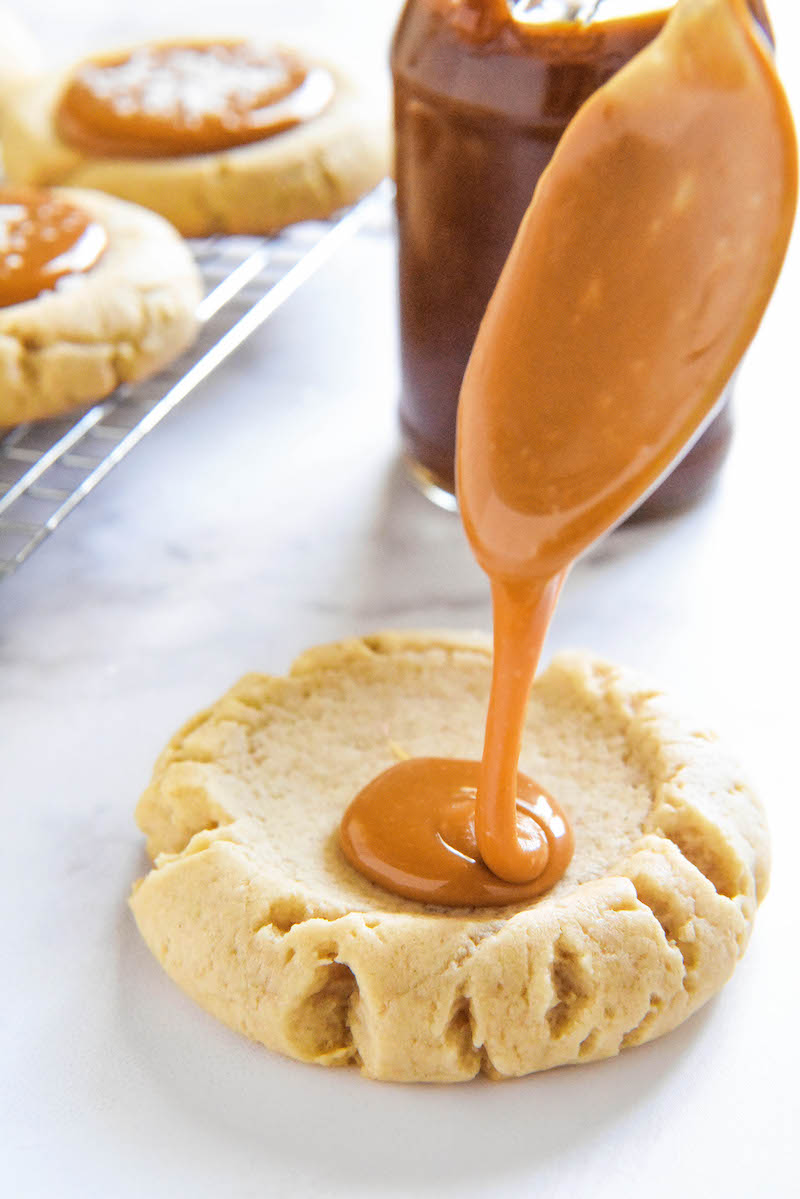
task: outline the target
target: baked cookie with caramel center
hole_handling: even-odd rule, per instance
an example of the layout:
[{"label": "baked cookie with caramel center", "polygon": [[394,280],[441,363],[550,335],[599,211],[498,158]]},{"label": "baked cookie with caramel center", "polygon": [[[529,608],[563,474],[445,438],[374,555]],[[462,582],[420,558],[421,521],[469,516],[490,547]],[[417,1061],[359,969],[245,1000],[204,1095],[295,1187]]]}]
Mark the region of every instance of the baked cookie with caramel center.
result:
[{"label": "baked cookie with caramel center", "polygon": [[560,655],[537,681],[531,696],[520,766],[566,809],[575,830],[575,854],[561,881],[537,899],[503,908],[441,908],[391,894],[354,869],[341,851],[338,830],[345,807],[369,780],[405,757],[480,757],[491,668],[491,651],[482,640],[434,634],[385,634],[310,650],[283,679],[251,674],[175,736],[162,755],[136,813],[155,865],[132,893],[132,909],[146,942],[171,977],[199,1003],[232,1027],[286,1055],[324,1065],[352,1063],[374,1079],[454,1082],[483,1072],[498,1078],[609,1056],[673,1029],[721,987],[744,951],[768,874],[768,845],[763,812],[733,760],[712,733],[676,712],[671,702],[630,673],[584,654]]},{"label": "baked cookie with caramel center", "polygon": [[326,218],[373,187],[388,170],[388,116],[366,86],[335,64],[319,61],[297,49],[232,39],[154,43],[110,53],[79,63],[66,73],[43,77],[16,93],[8,111],[4,153],[7,175],[17,183],[40,185],[67,184],[97,188],[144,205],[164,215],[187,237],[218,233],[267,234],[298,220]]},{"label": "baked cookie with caramel center", "polygon": [[196,310],[203,288],[190,252],[176,232],[158,215],[110,196],[81,189],[43,189],[0,187],[0,426],[49,417],[105,397],[121,383],[137,381],[163,367],[191,343],[197,328]]}]

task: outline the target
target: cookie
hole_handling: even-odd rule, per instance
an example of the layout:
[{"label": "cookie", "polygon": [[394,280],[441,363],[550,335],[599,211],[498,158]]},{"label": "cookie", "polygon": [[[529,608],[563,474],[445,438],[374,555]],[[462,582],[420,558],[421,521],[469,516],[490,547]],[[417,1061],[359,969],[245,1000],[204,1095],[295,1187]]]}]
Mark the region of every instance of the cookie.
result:
[{"label": "cookie", "polygon": [[[301,59],[292,51],[265,50],[257,52],[279,63],[274,72],[284,71],[284,61],[302,62],[308,77],[298,91],[298,112],[307,111],[309,117],[275,124],[276,132],[244,144],[227,146],[219,111],[227,104],[243,137],[248,136],[246,102],[254,88],[246,62],[209,69],[203,65],[203,52],[255,54],[249,43],[167,43],[121,52],[100,61],[97,67],[85,64],[71,73],[46,76],[16,93],[7,113],[4,153],[6,172],[12,181],[35,185],[67,184],[100,189],[156,210],[188,237],[218,233],[269,234],[295,221],[326,218],[376,185],[388,169],[387,115],[353,77],[333,64]],[[95,139],[103,154],[75,144],[75,119],[64,122],[64,97],[82,80],[80,100],[84,108],[104,97],[109,100],[116,142]],[[147,130],[142,125],[139,157],[126,132],[126,122],[138,104],[149,122],[158,114],[182,122],[189,144],[203,148],[203,152],[175,155],[175,139],[162,136],[162,154],[147,141]],[[160,72],[157,88],[143,79],[147,66]],[[202,138],[205,127],[217,124],[217,141]],[[277,108],[284,119],[294,103],[292,95]],[[158,56],[172,56],[169,71]]]},{"label": "cookie", "polygon": [[[44,201],[44,235],[52,238],[57,230],[45,222],[62,214],[67,225],[82,215],[89,223],[89,231],[100,239],[99,254],[92,266],[82,262],[62,276],[41,274],[48,288],[30,299],[15,284],[15,272],[24,265],[26,223],[14,216],[23,207],[10,202],[0,209],[0,235],[4,240],[0,261],[0,293],[6,296],[0,311],[0,426],[49,417],[105,397],[121,383],[139,380],[164,366],[190,344],[197,330],[196,310],[202,291],[198,271],[184,242],[162,218],[142,208],[96,192],[74,189],[57,189],[44,195],[3,189],[0,198]],[[87,240],[86,236],[77,244],[77,253]]]},{"label": "cookie", "polygon": [[336,834],[343,809],[366,782],[404,756],[478,757],[481,749],[491,663],[490,648],[481,640],[422,634],[384,634],[311,650],[297,660],[286,678],[248,675],[215,705],[189,722],[164,751],[136,813],[155,866],[135,887],[130,903],[143,937],[168,974],[201,1005],[231,1027],[293,1058],[328,1065],[354,1064],[373,1079],[455,1082],[483,1072],[497,1079],[609,1056],[671,1030],[720,989],[747,945],[756,907],[767,886],[769,852],[763,810],[715,735],[680,716],[666,699],[631,674],[582,653],[560,655],[538,679],[531,698],[520,767],[560,799],[575,826],[575,855],[563,879],[541,898],[508,908],[442,909],[403,899],[372,884],[347,864]]}]

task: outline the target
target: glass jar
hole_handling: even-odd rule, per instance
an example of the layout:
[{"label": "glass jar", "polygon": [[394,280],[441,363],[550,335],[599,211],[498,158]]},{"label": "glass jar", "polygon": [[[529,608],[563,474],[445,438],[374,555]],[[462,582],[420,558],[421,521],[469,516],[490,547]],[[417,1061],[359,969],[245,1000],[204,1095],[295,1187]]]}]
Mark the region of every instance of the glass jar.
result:
[{"label": "glass jar", "polygon": [[[411,470],[432,499],[453,506],[456,409],[462,378],[480,322],[537,181],[549,161],[563,131],[583,101],[658,34],[672,5],[632,0],[518,0],[407,0],[393,39],[391,61],[394,84],[402,381],[400,416],[404,448]],[[732,434],[729,387],[721,409],[691,451],[641,507],[636,515],[659,515],[691,505],[707,490],[726,457]],[[765,24],[767,20],[760,0],[750,3]]]}]

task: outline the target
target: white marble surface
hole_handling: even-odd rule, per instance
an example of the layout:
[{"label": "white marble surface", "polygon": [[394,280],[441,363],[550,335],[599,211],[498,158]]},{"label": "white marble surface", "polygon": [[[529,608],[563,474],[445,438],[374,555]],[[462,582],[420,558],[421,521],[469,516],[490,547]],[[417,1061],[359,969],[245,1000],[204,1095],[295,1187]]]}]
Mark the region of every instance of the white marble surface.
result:
[{"label": "white marble surface", "polygon": [[[774,881],[746,957],[719,998],[670,1037],[603,1064],[553,1072],[511,1084],[432,1088],[383,1085],[284,1061],[226,1031],[172,986],[141,944],[125,904],[129,887],[146,863],[131,812],[159,748],[178,723],[249,668],[279,672],[309,643],[388,626],[488,627],[487,591],[454,518],[433,508],[410,488],[397,464],[394,407],[397,379],[392,246],[389,237],[366,233],[312,282],[200,392],[165,422],[0,590],[0,732],[3,804],[0,873],[3,944],[0,1194],[11,1196],[350,1196],[372,1195],[553,1196],[782,1196],[796,1193],[798,779],[797,486],[800,422],[796,359],[800,282],[798,243],[740,379],[736,446],[722,485],[700,509],[682,519],[618,534],[573,572],[553,626],[549,649],[580,644],[641,668],[733,739],[768,804],[775,845]],[[774,3],[787,77],[800,74],[796,12]],[[114,10],[127,32],[153,16],[146,5]],[[63,14],[40,27],[56,49],[68,35]],[[49,3],[17,5],[41,21]]]}]

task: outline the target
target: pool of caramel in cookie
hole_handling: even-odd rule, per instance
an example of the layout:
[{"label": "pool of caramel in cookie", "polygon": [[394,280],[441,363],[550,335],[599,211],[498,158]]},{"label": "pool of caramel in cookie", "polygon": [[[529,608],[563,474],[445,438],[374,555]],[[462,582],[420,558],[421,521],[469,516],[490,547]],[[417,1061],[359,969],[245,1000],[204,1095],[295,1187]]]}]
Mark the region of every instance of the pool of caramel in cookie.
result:
[{"label": "pool of caramel in cookie", "polygon": [[373,881],[398,894],[436,904],[472,906],[478,904],[509,904],[533,897],[550,888],[563,873],[573,854],[573,834],[562,808],[544,789],[520,772],[517,776],[516,820],[519,837],[534,877],[524,883],[508,883],[488,869],[478,851],[476,832],[476,801],[481,765],[478,761],[437,758],[416,758],[398,763],[367,785],[348,808],[340,829],[341,846],[348,860]]},{"label": "pool of caramel in cookie", "polygon": [[17,187],[0,187],[0,308],[37,299],[41,294],[54,289],[63,278],[84,273],[96,265],[106,248],[108,239],[104,227],[83,209],[51,192]]},{"label": "pool of caramel in cookie", "polygon": [[272,137],[320,115],[332,101],[336,85],[326,68],[309,64],[295,51],[281,48],[263,48],[243,40],[157,43],[83,62],[74,69],[61,92],[53,117],[60,138],[83,154],[95,157],[143,158],[180,157],[224,151]]}]

